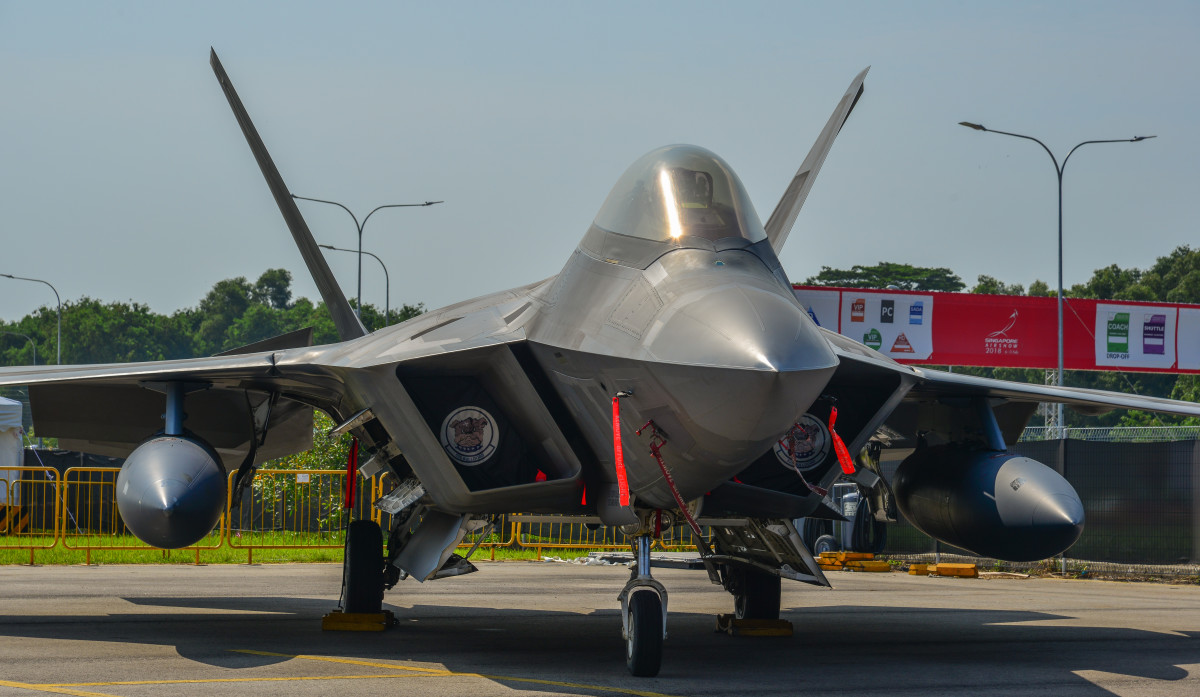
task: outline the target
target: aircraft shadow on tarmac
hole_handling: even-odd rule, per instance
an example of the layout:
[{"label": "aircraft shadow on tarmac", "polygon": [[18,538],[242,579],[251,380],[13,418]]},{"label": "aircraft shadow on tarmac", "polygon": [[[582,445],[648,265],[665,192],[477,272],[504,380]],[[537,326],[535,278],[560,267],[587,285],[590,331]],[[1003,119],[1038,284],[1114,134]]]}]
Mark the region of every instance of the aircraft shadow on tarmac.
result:
[{"label": "aircraft shadow on tarmac", "polygon": [[[330,609],[329,599],[258,596],[222,598],[137,597],[125,599],[140,608],[180,608],[187,612],[114,612],[106,617],[65,620],[62,616],[0,615],[0,636],[174,646],[182,658],[227,669],[251,668],[292,660],[288,657],[245,654],[244,650],[388,661],[415,661],[444,665],[447,671],[626,685],[670,692],[671,679],[711,679],[710,686],[743,684],[791,686],[844,688],[847,674],[857,685],[949,687],[990,670],[1022,684],[1061,685],[1078,694],[1110,695],[1072,672],[1098,670],[1161,680],[1180,680],[1187,674],[1176,665],[1195,663],[1200,632],[1183,636],[1138,629],[1064,625],[1053,626],[1012,624],[1072,618],[1042,612],[863,606],[820,606],[785,609],[783,617],[796,625],[792,638],[735,638],[715,633],[712,614],[672,611],[664,670],[655,681],[629,679],[619,661],[623,650],[617,609],[588,613],[433,605],[389,606],[399,618],[399,626],[385,633],[322,633],[319,618]],[[510,689],[595,694],[595,690],[547,687],[498,679]]]}]

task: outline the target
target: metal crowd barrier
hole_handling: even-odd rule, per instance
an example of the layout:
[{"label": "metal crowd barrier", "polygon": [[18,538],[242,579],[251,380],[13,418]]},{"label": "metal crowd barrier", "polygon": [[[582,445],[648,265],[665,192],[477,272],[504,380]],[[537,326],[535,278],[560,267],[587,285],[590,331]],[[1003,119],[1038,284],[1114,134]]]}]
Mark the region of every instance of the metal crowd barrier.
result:
[{"label": "metal crowd barrier", "polygon": [[53,548],[59,542],[58,513],[60,509],[59,486],[59,473],[52,468],[40,467],[17,467],[3,470],[7,478],[0,478],[0,491],[3,495],[0,505],[0,540],[0,549],[28,549],[32,564],[36,550]]},{"label": "metal crowd barrier", "polygon": [[[250,487],[244,492],[238,511],[234,511],[232,501],[235,472],[229,474],[226,516],[231,522],[227,541],[230,548],[247,550],[247,563],[252,563],[255,549],[300,549],[340,548],[344,546],[344,530],[348,519],[343,510],[346,471],[342,470],[301,470],[259,469]],[[363,500],[372,505],[377,495],[378,481],[357,479],[358,491],[370,494],[357,496],[356,508],[364,508]],[[367,513],[375,521],[378,511],[371,507]]]},{"label": "metal crowd barrier", "polygon": [[[343,547],[345,528],[352,518],[371,519],[388,528],[391,517],[373,506],[396,482],[381,477],[357,479],[358,493],[352,517],[343,511],[345,470],[259,470],[236,510],[233,504],[233,472],[230,476],[225,511],[215,529],[200,542],[184,549],[193,552],[198,565],[201,551],[226,547],[247,552],[247,563],[253,563],[255,549],[335,549]],[[36,551],[53,548],[61,542],[63,548],[84,552],[86,563],[91,564],[93,551],[157,549],[134,538],[122,520],[116,502],[117,467],[71,467],[60,474],[52,467],[23,467],[10,470],[15,476],[0,480],[0,549],[27,549],[33,565]],[[540,559],[544,550],[567,549],[617,550],[629,548],[630,542],[618,529],[601,526],[598,518],[583,516],[502,515],[495,526],[467,533],[459,549],[487,549],[494,560],[496,548],[534,550]],[[690,530],[673,529],[655,544],[661,549],[694,549]]]},{"label": "metal crowd barrier", "polygon": [[[63,473],[61,491],[61,516],[59,522],[63,548],[84,551],[86,564],[90,564],[92,551],[141,550],[157,549],[134,537],[120,517],[116,502],[116,481],[119,468],[101,467],[71,467]],[[201,542],[185,548],[194,552],[198,564],[200,551],[220,548],[225,531],[226,516],[222,516],[216,528]]]}]

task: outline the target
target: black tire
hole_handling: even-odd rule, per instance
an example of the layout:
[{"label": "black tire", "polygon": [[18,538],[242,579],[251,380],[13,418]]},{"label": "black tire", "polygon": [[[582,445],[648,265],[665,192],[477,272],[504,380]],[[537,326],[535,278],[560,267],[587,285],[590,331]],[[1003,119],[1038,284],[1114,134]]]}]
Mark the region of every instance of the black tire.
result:
[{"label": "black tire", "polygon": [[781,577],[756,569],[749,568],[740,570],[739,588],[734,593],[736,619],[759,620],[775,620],[779,618],[781,602]]},{"label": "black tire", "polygon": [[663,647],[664,621],[661,601],[658,595],[651,591],[641,591],[631,594],[628,604],[628,625],[630,629],[630,637],[626,640],[627,650],[627,666],[630,673],[637,677],[654,677],[660,672]]},{"label": "black tire", "polygon": [[382,533],[379,525],[369,520],[352,521],[347,530],[344,554],[342,596],[340,605],[345,613],[382,613],[384,586],[382,542]]},{"label": "black tire", "polygon": [[841,551],[841,546],[836,539],[831,535],[821,535],[814,543],[812,550],[813,556],[818,556],[824,552],[834,552]]},{"label": "black tire", "polygon": [[814,548],[816,540],[823,535],[828,535],[832,534],[832,522],[828,520],[805,518],[800,530],[803,541],[810,550]]}]

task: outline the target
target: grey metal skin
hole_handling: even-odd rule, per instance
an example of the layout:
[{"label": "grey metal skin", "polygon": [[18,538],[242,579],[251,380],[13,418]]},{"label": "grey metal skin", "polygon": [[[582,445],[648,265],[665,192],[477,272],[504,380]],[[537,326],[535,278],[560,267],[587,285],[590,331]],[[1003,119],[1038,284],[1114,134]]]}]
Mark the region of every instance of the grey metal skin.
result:
[{"label": "grey metal skin", "polygon": [[918,529],[946,543],[972,551],[982,556],[1013,561],[1036,561],[1054,556],[1073,545],[1082,533],[1085,519],[1083,505],[1074,489],[1060,474],[1037,461],[1010,453],[968,449],[954,446],[933,446],[916,451],[900,465],[893,483],[898,508]]},{"label": "grey metal skin", "polygon": [[[701,147],[669,146],[642,157],[623,175],[560,273],[540,282],[459,303],[366,335],[333,277],[214,52],[212,66],[344,341],[327,346],[273,343],[272,348],[201,359],[115,365],[0,368],[0,385],[28,385],[38,432],[113,455],[127,454],[163,426],[162,397],[147,390],[150,383],[189,382],[184,423],[198,441],[213,444],[225,466],[303,450],[312,434],[306,410],[319,408],[340,421],[368,408],[373,420],[353,431],[368,451],[385,453],[398,473],[418,479],[428,494],[423,505],[450,515],[529,512],[596,513],[610,523],[628,522],[634,513],[676,505],[648,446],[651,431],[634,432],[650,420],[667,439],[661,453],[685,500],[697,499],[728,481],[770,448],[820,396],[832,390],[843,400],[876,391],[857,427],[838,428],[853,453],[901,416],[906,438],[928,429],[958,432],[960,417],[946,399],[989,397],[1008,438],[1040,401],[1057,401],[1088,409],[1127,407],[1200,416],[1200,405],[1097,391],[1018,384],[902,366],[856,342],[815,327],[794,296],[776,255],[831,143],[858,98],[863,75],[856,78],[765,230],[731,167]],[[408,380],[465,375],[477,379],[524,435],[548,480],[473,490],[467,486],[405,385]],[[626,468],[635,505],[615,508],[611,400],[619,392],[633,393],[620,402]],[[155,445],[145,453],[154,472],[179,468],[166,446]],[[213,525],[207,507],[199,506],[198,525]],[[211,496],[189,487],[206,504]],[[251,459],[251,442],[262,444]]]},{"label": "grey metal skin", "polygon": [[126,527],[141,540],[158,548],[171,549],[186,547],[200,540],[214,528],[223,512],[226,499],[226,473],[216,453],[203,443],[181,436],[161,436],[149,440],[135,449],[125,461],[117,477],[116,488],[117,504]]}]

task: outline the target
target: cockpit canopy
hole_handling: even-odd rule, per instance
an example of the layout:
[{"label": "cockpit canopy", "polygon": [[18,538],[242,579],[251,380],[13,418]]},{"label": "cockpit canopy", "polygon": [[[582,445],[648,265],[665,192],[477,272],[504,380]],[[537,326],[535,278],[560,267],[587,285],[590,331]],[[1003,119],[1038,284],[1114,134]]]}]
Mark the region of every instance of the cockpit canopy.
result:
[{"label": "cockpit canopy", "polygon": [[766,239],[765,231],[740,180],[724,160],[704,148],[688,145],[671,145],[654,150],[634,162],[619,179],[594,220],[594,225],[604,231],[659,242],[673,242],[687,246],[689,237],[715,241],[726,238],[742,238],[752,243]]}]

